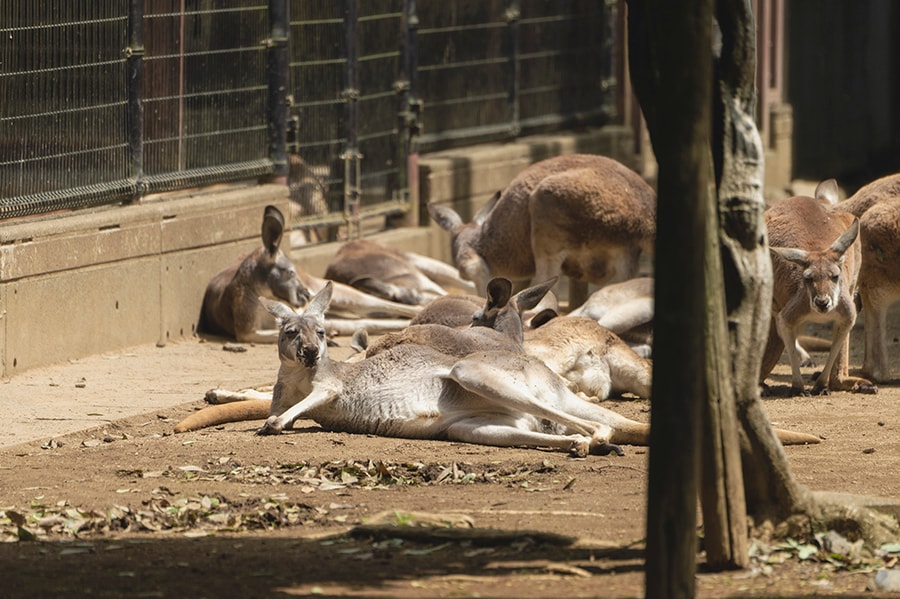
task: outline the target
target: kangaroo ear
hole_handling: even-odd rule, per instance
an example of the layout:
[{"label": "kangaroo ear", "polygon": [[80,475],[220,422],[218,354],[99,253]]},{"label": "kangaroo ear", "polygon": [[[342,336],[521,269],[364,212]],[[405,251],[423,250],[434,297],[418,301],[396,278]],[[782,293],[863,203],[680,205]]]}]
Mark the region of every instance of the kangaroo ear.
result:
[{"label": "kangaroo ear", "polygon": [[815,199],[826,201],[832,205],[836,205],[838,202],[838,197],[839,193],[837,181],[832,178],[823,181],[818,184],[815,190]]},{"label": "kangaroo ear", "polygon": [[845,253],[849,247],[853,244],[857,237],[859,232],[859,219],[854,217],[854,221],[848,228],[839,238],[832,243],[829,249],[841,255]]},{"label": "kangaroo ear", "polygon": [[770,251],[780,256],[789,261],[804,267],[809,267],[809,261],[808,252],[798,248],[787,248],[769,247]]},{"label": "kangaroo ear", "polygon": [[310,300],[303,314],[307,314],[324,318],[324,315],[330,303],[333,292],[333,281],[328,281],[324,287]]},{"label": "kangaroo ear", "polygon": [[490,280],[486,289],[487,295],[487,302],[485,310],[496,309],[502,308],[508,304],[511,297],[512,289],[512,283],[507,279],[498,277]]},{"label": "kangaroo ear", "polygon": [[261,234],[264,246],[269,254],[273,255],[277,253],[279,249],[283,233],[284,225],[284,217],[280,210],[274,206],[270,205],[265,208]]},{"label": "kangaroo ear", "polygon": [[555,276],[549,280],[525,289],[515,295],[512,299],[518,311],[521,313],[538,305],[538,304],[556,283],[559,277]]},{"label": "kangaroo ear", "polygon": [[473,219],[473,222],[478,225],[482,224],[493,209],[502,195],[501,191],[497,191],[485,205],[478,211]]},{"label": "kangaroo ear", "polygon": [[448,207],[435,204],[429,204],[428,207],[429,214],[434,222],[443,229],[451,233],[455,230],[463,225],[461,217],[452,209]]},{"label": "kangaroo ear", "polygon": [[272,300],[263,296],[259,296],[258,299],[268,312],[274,316],[279,322],[279,327],[281,322],[291,317],[296,316],[296,312],[286,305],[278,301]]}]

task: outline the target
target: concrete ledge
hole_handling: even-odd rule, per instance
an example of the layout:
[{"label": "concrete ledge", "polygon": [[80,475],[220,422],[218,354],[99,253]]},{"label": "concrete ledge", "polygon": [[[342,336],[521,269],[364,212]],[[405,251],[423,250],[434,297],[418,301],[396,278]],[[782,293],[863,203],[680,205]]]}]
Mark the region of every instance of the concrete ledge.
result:
[{"label": "concrete ledge", "polygon": [[267,204],[277,204],[288,214],[287,191],[283,186],[263,185],[201,192],[133,206],[116,207],[4,225],[0,231],[0,373],[4,377],[31,368],[145,343],[161,343],[195,333],[204,289],[210,277],[243,252],[258,245],[262,208]]}]

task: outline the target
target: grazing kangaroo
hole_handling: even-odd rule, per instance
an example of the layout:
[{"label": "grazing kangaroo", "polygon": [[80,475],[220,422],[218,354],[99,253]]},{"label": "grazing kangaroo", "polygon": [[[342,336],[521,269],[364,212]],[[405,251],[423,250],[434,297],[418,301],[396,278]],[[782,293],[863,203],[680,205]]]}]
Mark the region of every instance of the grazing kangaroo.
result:
[{"label": "grazing kangaroo", "polygon": [[[274,343],[277,339],[275,320],[259,302],[259,296],[282,301],[299,308],[306,303],[311,295],[324,288],[326,281],[298,270],[288,256],[280,249],[284,228],[283,214],[275,206],[267,206],[264,211],[261,233],[262,246],[240,257],[230,266],[213,276],[206,289],[202,306],[199,329],[203,332],[228,336],[242,342],[265,342]],[[362,326],[374,333],[400,329],[409,324],[407,319],[418,313],[421,308],[384,300],[364,293],[347,285],[337,284],[334,291],[333,314],[348,316],[398,316],[402,319],[376,318],[364,320],[329,319],[327,325],[330,332],[342,335],[350,335]]]},{"label": "grazing kangaroo", "polygon": [[868,380],[849,376],[849,334],[857,315],[853,297],[855,292],[861,259],[858,242],[859,222],[852,214],[833,210],[833,202],[818,188],[815,198],[800,196],[784,199],[765,212],[765,219],[768,228],[774,275],[772,317],[773,321],[761,368],[761,380],[769,374],[786,347],[792,370],[792,390],[798,394],[807,394],[800,371],[801,349],[797,340],[802,326],[808,322],[832,322],[832,346],[821,374],[811,389],[814,394],[827,393],[830,389],[860,392],[875,392],[875,386]]},{"label": "grazing kangaroo", "polygon": [[497,194],[476,216],[472,222],[464,223],[459,215],[449,207],[429,204],[429,212],[433,220],[451,234],[451,247],[456,266],[463,277],[475,283],[476,288],[483,290],[491,277],[505,277],[518,284],[545,280],[564,274],[574,279],[601,285],[635,276],[641,252],[652,253],[655,235],[656,198],[653,189],[637,174],[613,159],[596,155],[575,154],[551,158],[531,165],[518,175],[501,194]]},{"label": "grazing kangaroo", "polygon": [[424,305],[437,297],[444,296],[447,292],[442,285],[451,286],[461,290],[474,290],[472,283],[461,279],[456,269],[438,260],[410,252],[404,252],[374,241],[362,239],[349,241],[342,245],[326,268],[325,278],[350,285],[370,294],[396,302],[415,305]]},{"label": "grazing kangaroo", "polygon": [[860,234],[862,257],[858,286],[861,301],[865,335],[865,352],[863,373],[877,382],[884,382],[891,379],[891,372],[887,349],[887,317],[889,308],[900,299],[900,174],[893,174],[879,179],[864,186],[848,199],[837,205],[837,209],[851,213],[860,219]]}]

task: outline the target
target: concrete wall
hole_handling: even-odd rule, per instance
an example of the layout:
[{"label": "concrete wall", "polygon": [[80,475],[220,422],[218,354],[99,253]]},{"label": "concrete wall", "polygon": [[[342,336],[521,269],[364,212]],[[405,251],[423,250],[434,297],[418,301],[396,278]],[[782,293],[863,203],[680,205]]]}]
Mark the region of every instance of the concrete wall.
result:
[{"label": "concrete wall", "polygon": [[[276,204],[288,215],[287,187],[272,185],[216,189],[199,193],[175,195],[133,206],[113,207],[0,225],[0,377],[6,378],[27,369],[147,343],[164,343],[195,334],[204,290],[210,277],[243,253],[258,246],[262,213],[265,204]],[[576,152],[600,153],[613,156],[636,168],[631,130],[619,126],[573,134],[536,136],[504,144],[489,144],[423,156],[420,160],[420,206],[432,201],[452,204],[464,218],[475,213],[492,194],[503,187],[528,164],[553,155]],[[448,234],[428,221],[427,210],[421,209],[422,225],[379,232],[374,238],[397,247],[451,262]],[[295,248],[291,253],[299,267],[320,277],[339,244]]]},{"label": "concrete wall", "polygon": [[0,225],[0,362],[3,378],[34,367],[145,343],[161,342],[194,334],[205,285],[211,276],[241,253],[258,245],[263,206],[274,203],[287,211],[287,192],[283,186],[265,185],[184,196],[132,206],[116,207]]}]

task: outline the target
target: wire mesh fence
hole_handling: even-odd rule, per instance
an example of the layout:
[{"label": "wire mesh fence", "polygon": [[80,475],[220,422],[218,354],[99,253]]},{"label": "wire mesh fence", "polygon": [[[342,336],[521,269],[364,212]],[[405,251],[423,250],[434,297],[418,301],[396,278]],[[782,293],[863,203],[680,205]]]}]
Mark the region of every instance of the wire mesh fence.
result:
[{"label": "wire mesh fence", "polygon": [[72,0],[62,3],[4,0],[0,11],[0,219],[107,203],[128,202],[156,192],[243,179],[286,175],[298,227],[322,232],[319,238],[333,238],[340,226],[346,234],[366,216],[400,213],[408,209],[408,154],[485,141],[509,139],[524,133],[606,122],[612,111],[615,0],[461,0],[454,2],[395,0]]}]

